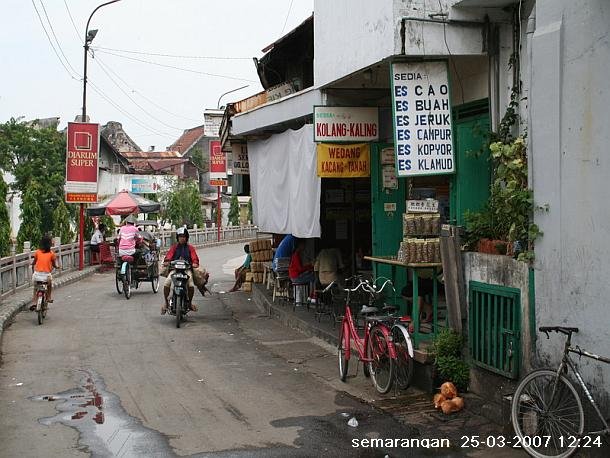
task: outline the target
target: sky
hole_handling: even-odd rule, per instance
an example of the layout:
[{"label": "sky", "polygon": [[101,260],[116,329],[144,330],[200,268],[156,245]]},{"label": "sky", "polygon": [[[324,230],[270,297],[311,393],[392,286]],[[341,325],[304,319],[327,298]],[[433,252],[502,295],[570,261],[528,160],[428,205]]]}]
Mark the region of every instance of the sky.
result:
[{"label": "sky", "polygon": [[[263,56],[262,49],[293,29],[313,13],[313,0],[122,0],[100,8],[94,15],[88,29],[99,29],[91,45],[93,56],[88,58],[87,111],[91,122],[103,124],[109,121],[120,121],[128,135],[145,151],[154,144],[156,150],[164,150],[180,136],[183,130],[203,124],[203,110],[217,107],[220,96],[225,92],[247,85],[248,87],[222,97],[220,105],[243,99],[262,90],[252,58]],[[22,116],[26,120],[59,116],[61,129],[82,111],[84,40],[87,17],[105,0],[2,0],[3,13],[0,18],[0,123]]]}]

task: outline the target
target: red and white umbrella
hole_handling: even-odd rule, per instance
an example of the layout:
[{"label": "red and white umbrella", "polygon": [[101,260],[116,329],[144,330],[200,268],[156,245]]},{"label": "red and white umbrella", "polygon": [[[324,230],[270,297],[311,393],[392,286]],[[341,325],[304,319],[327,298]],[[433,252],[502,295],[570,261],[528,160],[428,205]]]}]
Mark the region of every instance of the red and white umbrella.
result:
[{"label": "red and white umbrella", "polygon": [[86,209],[88,216],[115,215],[127,215],[135,213],[154,213],[159,211],[161,207],[160,203],[145,198],[137,194],[124,190]]}]

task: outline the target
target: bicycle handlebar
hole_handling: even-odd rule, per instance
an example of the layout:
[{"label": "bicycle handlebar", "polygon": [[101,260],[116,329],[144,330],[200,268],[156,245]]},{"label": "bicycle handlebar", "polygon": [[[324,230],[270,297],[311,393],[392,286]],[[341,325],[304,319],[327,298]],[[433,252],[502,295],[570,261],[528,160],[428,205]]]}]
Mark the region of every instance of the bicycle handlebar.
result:
[{"label": "bicycle handlebar", "polygon": [[545,333],[547,337],[548,340],[549,336],[548,332],[555,332],[562,333],[570,337],[572,333],[577,333],[579,332],[579,328],[573,327],[551,326],[542,326],[544,327],[539,327],[539,331]]}]

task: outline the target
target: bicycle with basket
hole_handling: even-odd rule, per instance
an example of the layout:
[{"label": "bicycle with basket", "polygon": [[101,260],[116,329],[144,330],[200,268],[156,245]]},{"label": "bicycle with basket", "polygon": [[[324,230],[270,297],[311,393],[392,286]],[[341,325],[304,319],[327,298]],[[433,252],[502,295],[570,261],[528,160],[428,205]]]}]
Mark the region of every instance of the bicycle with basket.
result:
[{"label": "bicycle with basket", "polygon": [[[352,349],[356,350],[359,361],[363,362],[365,376],[370,376],[377,391],[382,394],[388,393],[394,384],[402,389],[406,389],[410,383],[413,371],[413,346],[407,329],[394,314],[397,307],[385,305],[384,290],[394,289],[390,280],[386,279],[381,286],[378,286],[379,279],[371,283],[360,276],[354,276],[346,280],[347,287],[340,289],[346,294],[344,311],[340,328],[338,351],[339,374],[342,381],[346,381]],[[323,292],[339,288],[334,281]],[[360,307],[354,320],[353,303]],[[360,317],[363,325],[357,325]],[[364,332],[361,337],[359,329]]]}]

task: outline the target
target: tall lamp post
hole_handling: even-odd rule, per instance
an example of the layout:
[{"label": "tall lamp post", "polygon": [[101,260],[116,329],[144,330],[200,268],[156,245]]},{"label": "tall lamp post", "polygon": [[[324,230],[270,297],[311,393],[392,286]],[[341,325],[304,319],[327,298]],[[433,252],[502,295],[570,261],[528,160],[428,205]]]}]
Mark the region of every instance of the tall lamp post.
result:
[{"label": "tall lamp post", "polygon": [[[101,8],[107,5],[117,2],[121,0],[111,0],[96,7],[91,14],[88,19],[86,26],[84,44],[84,60],[83,83],[83,97],[81,122],[87,122],[86,105],[87,75],[87,58],[90,44],[93,40],[97,33],[97,29],[89,31],[89,24],[94,14]],[[80,216],[79,227],[79,270],[83,270],[84,266],[84,235],[85,219],[84,204],[81,202],[79,216]]]}]

